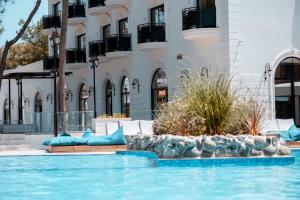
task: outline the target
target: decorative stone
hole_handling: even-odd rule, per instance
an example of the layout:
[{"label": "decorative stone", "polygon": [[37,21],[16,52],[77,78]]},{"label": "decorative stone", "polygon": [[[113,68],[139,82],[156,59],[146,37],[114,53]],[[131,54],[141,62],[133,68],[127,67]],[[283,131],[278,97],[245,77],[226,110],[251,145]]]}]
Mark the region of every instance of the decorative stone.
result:
[{"label": "decorative stone", "polygon": [[224,147],[218,146],[217,148],[216,146],[215,156],[218,157],[225,157],[226,155],[226,149],[225,151]]},{"label": "decorative stone", "polygon": [[239,152],[239,155],[243,157],[247,157],[249,154],[249,150],[246,146],[245,143],[242,143],[239,147],[238,154]]},{"label": "decorative stone", "polygon": [[250,137],[246,138],[244,142],[247,148],[252,149],[254,148],[255,144],[254,139],[252,138],[248,138]]},{"label": "decorative stone", "polygon": [[290,149],[286,146],[280,145],[278,148],[278,155],[284,156],[288,155],[292,154],[291,153]]},{"label": "decorative stone", "polygon": [[279,138],[277,137],[273,137],[272,140],[272,144],[273,146],[277,146],[279,142]]},{"label": "decorative stone", "polygon": [[189,147],[191,148],[187,148],[183,155],[184,157],[193,158],[198,157],[200,156],[200,152],[198,151],[197,147]]},{"label": "decorative stone", "polygon": [[204,142],[203,145],[203,150],[209,152],[214,153],[216,148],[216,146],[215,142],[214,142],[209,138],[207,137]]},{"label": "decorative stone", "polygon": [[265,136],[255,136],[253,137],[254,141],[255,149],[260,151],[264,149],[264,148],[268,146],[267,139]]},{"label": "decorative stone", "polygon": [[175,158],[176,156],[176,151],[177,150],[173,149],[167,148],[169,149],[165,149],[163,153],[163,157],[166,158]]},{"label": "decorative stone", "polygon": [[273,156],[275,153],[276,155],[277,149],[278,148],[272,145],[270,145],[268,146],[263,150],[264,154],[264,155],[269,156]]},{"label": "decorative stone", "polygon": [[260,156],[264,153],[262,151],[258,151],[254,149],[252,149],[250,153],[251,156]]},{"label": "decorative stone", "polygon": [[204,150],[203,150],[201,154],[201,157],[211,157],[215,154],[214,153]]}]

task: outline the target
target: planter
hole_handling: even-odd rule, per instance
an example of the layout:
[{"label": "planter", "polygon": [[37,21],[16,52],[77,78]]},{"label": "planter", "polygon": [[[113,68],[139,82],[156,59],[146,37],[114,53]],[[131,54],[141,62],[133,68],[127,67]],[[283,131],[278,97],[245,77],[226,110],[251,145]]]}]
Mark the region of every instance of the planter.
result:
[{"label": "planter", "polygon": [[95,118],[97,119],[93,119],[92,122],[93,131],[99,135],[107,135],[112,133],[119,128],[119,122],[122,121],[131,121],[131,118]]},{"label": "planter", "polygon": [[291,153],[290,149],[285,145],[280,143],[278,137],[274,136],[261,136],[241,135],[235,136],[231,135],[221,136],[206,136],[206,135],[195,137],[188,137],[168,135],[154,136],[135,135],[130,137],[127,142],[129,150],[146,151],[154,152],[161,158],[167,159],[186,158],[205,158],[228,157],[261,157],[284,156],[290,155]]}]

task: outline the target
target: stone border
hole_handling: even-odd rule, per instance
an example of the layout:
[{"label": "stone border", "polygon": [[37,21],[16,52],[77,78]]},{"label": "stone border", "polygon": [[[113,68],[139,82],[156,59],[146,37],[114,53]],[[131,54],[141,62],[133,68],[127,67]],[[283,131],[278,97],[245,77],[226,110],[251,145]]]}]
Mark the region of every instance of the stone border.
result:
[{"label": "stone border", "polygon": [[206,135],[195,137],[190,136],[188,137],[169,135],[152,136],[142,135],[135,135],[127,138],[127,142],[128,150],[139,151],[146,151],[155,152],[159,158],[175,159],[190,158],[213,158],[236,157],[264,157],[283,156],[287,156],[291,154],[290,149],[284,144],[279,141],[279,138],[275,136],[261,136],[241,135],[235,136],[231,135],[221,136],[218,135],[214,136],[206,136]]}]

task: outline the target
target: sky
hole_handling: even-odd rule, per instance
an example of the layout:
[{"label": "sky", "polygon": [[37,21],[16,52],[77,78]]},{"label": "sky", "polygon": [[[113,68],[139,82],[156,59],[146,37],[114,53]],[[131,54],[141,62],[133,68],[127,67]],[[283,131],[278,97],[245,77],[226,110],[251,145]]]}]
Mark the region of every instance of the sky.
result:
[{"label": "sky", "polygon": [[[8,4],[6,8],[6,10],[3,16],[0,16],[3,22],[4,28],[5,28],[5,32],[0,36],[0,46],[4,45],[6,40],[9,40],[15,37],[16,33],[20,28],[21,27],[17,24],[23,17],[24,21],[29,15],[35,4],[36,0],[15,0],[15,4]],[[46,0],[42,0],[42,2],[40,6],[38,11],[33,19],[32,23],[36,22],[37,21],[42,18],[43,15],[47,15],[48,13],[48,1]]]}]

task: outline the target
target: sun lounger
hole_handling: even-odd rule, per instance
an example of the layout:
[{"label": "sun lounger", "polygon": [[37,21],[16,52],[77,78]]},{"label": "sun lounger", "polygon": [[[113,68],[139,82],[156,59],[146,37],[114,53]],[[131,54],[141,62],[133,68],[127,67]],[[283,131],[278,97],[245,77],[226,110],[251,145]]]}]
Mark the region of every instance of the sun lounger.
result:
[{"label": "sun lounger", "polygon": [[108,135],[112,134],[119,129],[119,122],[117,121],[113,122],[106,122],[106,135]]},{"label": "sun lounger", "polygon": [[123,127],[125,137],[126,136],[130,136],[138,134],[139,131],[140,133],[140,122],[136,120],[134,121],[120,121],[120,123],[119,123],[121,127]]},{"label": "sun lounger", "polygon": [[140,126],[142,134],[144,135],[148,135],[152,136],[154,134],[153,129],[153,121],[145,120],[141,120],[140,122]]}]

